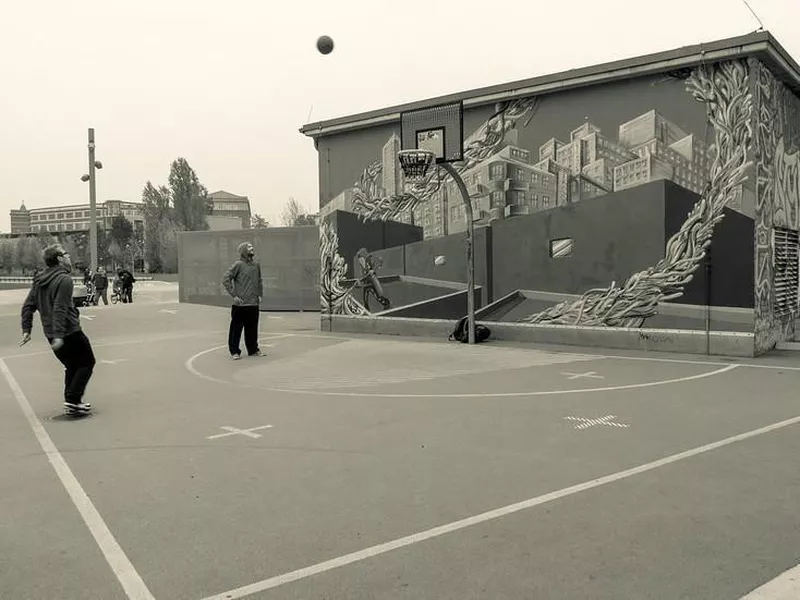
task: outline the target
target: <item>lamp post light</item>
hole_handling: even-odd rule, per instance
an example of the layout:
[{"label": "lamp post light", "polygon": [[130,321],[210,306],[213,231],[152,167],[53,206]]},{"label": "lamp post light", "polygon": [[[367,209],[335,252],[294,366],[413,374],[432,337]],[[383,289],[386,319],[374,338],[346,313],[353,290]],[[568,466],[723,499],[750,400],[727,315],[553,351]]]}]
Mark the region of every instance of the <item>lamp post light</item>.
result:
[{"label": "lamp post light", "polygon": [[88,128],[88,147],[89,173],[82,176],[81,181],[89,183],[90,210],[90,268],[92,272],[96,272],[98,264],[97,226],[96,205],[96,169],[102,169],[102,163],[95,159],[95,151],[94,128]]}]

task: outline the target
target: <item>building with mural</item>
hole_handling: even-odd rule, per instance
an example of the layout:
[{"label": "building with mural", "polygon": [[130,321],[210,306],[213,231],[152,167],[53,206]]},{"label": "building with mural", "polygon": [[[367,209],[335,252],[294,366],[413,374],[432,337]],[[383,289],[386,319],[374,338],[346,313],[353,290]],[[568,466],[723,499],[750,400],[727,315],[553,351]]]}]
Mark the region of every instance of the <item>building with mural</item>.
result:
[{"label": "building with mural", "polygon": [[[459,102],[463,108],[463,160],[452,164],[467,187],[475,228],[473,243],[480,318],[500,332],[528,332],[580,341],[624,337],[653,348],[754,355],[794,338],[798,303],[800,200],[800,67],[768,32],[759,33],[403,105],[306,125],[300,131],[314,138],[326,168],[319,172],[323,311],[343,317],[342,327],[369,321],[372,332],[395,319],[457,319],[466,308],[465,205],[455,180],[436,166],[419,182],[405,179],[396,157],[401,147],[400,115],[407,111]],[[352,272],[353,257],[338,255],[338,248],[358,249],[372,256],[391,308],[367,308],[358,301],[359,275]]]}]

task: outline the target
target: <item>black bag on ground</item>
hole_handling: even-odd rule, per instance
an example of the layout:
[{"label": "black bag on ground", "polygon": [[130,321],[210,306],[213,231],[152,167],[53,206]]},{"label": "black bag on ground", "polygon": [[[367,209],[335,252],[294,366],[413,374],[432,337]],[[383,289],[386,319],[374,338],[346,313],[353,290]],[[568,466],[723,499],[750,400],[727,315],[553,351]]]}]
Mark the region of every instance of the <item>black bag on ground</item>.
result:
[{"label": "black bag on ground", "polygon": [[[463,343],[468,343],[468,317],[464,316],[458,321],[455,328],[448,338],[450,340],[459,341]],[[475,340],[477,344],[485,341],[490,337],[491,333],[490,329],[482,324],[476,323],[475,328]]]}]

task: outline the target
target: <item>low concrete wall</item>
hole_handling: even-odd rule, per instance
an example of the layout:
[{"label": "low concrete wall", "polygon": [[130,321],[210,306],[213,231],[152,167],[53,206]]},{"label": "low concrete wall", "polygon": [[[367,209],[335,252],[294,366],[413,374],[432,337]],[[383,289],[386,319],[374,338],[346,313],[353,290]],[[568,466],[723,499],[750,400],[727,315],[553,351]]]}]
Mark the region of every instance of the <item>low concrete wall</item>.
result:
[{"label": "low concrete wall", "polygon": [[230,306],[231,301],[221,282],[225,272],[238,257],[237,247],[242,242],[252,242],[261,266],[264,289],[261,310],[292,311],[316,311],[320,310],[319,285],[319,233],[317,227],[306,226],[225,231],[182,232],[178,234],[179,279],[179,302],[218,306]]},{"label": "low concrete wall", "polygon": [[[552,344],[628,350],[636,350],[739,357],[754,357],[754,338],[753,333],[685,330],[617,328],[490,322],[482,322],[493,331],[491,339],[502,341],[510,341],[541,344]],[[343,315],[325,315],[321,320],[321,330],[348,333],[398,335],[447,339],[456,324],[455,320],[371,316],[367,317],[354,317]]]},{"label": "low concrete wall", "polygon": [[[658,314],[645,321],[644,329],[681,329],[705,331],[707,321],[712,331],[732,331],[750,333],[754,331],[754,313],[752,308],[745,308],[695,305],[669,302],[663,302],[658,305]],[[476,312],[478,318],[494,322],[516,322],[518,318],[543,310],[564,301],[574,301],[578,299],[577,295],[529,290],[516,290]]]}]

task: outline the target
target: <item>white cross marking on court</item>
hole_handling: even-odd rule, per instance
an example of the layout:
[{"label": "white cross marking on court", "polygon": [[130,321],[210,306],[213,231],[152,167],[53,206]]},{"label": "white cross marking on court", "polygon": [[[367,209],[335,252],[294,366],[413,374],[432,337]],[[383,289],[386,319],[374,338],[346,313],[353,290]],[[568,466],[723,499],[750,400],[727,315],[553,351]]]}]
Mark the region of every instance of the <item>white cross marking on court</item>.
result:
[{"label": "white cross marking on court", "polygon": [[604,379],[604,376],[599,376],[596,372],[592,371],[591,372],[581,373],[572,373],[566,372],[560,374],[567,376],[570,380],[574,379],[585,378],[600,379]]},{"label": "white cross marking on court", "polygon": [[177,311],[176,310],[166,309],[162,309],[158,312],[163,312],[172,314],[176,314]]},{"label": "white cross marking on court", "polygon": [[116,364],[120,362],[124,362],[130,360],[128,359],[117,359],[111,360],[103,359],[99,361],[102,364]]},{"label": "white cross marking on court", "polygon": [[616,422],[612,420],[618,418],[614,415],[607,415],[597,419],[592,419],[570,416],[564,418],[565,420],[578,422],[579,423],[573,427],[576,429],[583,429],[599,425],[627,428],[630,425]]},{"label": "white cross marking on court", "polygon": [[81,315],[81,318],[89,320],[92,320],[96,317],[93,315],[88,315],[85,314]]},{"label": "white cross marking on court", "polygon": [[219,428],[225,430],[229,433],[218,434],[206,437],[210,440],[240,434],[256,439],[263,437],[259,434],[253,433],[255,431],[272,428],[272,425],[266,425],[248,429],[240,429],[229,426],[222,426]]}]

